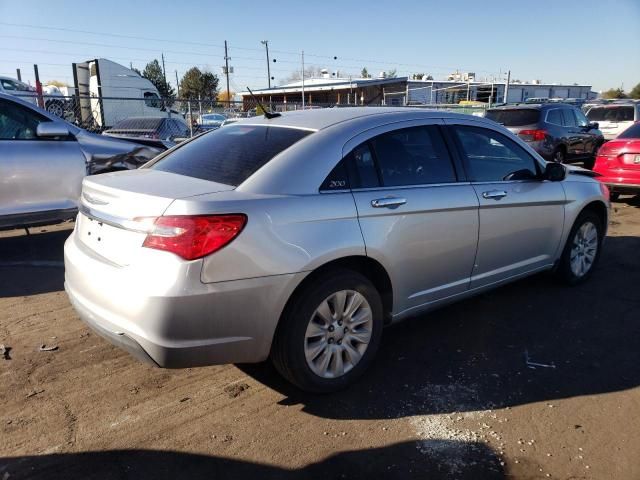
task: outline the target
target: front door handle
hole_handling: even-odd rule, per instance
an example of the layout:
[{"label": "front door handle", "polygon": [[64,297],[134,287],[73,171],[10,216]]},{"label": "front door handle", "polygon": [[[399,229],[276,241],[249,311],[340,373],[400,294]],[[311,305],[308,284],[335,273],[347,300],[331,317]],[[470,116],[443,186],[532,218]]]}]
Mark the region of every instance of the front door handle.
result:
[{"label": "front door handle", "polygon": [[384,197],[386,198],[375,199],[371,201],[371,206],[375,208],[396,208],[402,205],[406,204],[407,200],[405,198],[395,197]]},{"label": "front door handle", "polygon": [[482,193],[483,198],[488,199],[500,200],[501,199],[506,196],[507,196],[507,192],[502,190],[493,190],[491,191],[487,191]]}]

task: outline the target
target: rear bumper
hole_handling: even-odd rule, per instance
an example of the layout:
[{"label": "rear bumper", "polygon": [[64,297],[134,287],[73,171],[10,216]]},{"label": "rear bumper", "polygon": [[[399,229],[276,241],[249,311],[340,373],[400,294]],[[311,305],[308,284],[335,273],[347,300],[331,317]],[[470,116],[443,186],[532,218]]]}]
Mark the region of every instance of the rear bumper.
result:
[{"label": "rear bumper", "polygon": [[206,284],[200,281],[201,261],[185,262],[166,252],[151,252],[158,257],[152,270],[147,265],[122,267],[113,265],[97,256],[77,239],[74,231],[65,244],[65,289],[80,318],[99,335],[141,360],[166,368],[178,368],[230,363],[249,363],[263,361],[268,357],[274,332],[287,299],[299,281],[304,277],[305,273],[264,277]]},{"label": "rear bumper", "polygon": [[608,187],[611,192],[623,194],[640,194],[640,183],[635,184],[631,183],[621,183],[611,182],[603,180],[598,179]]}]

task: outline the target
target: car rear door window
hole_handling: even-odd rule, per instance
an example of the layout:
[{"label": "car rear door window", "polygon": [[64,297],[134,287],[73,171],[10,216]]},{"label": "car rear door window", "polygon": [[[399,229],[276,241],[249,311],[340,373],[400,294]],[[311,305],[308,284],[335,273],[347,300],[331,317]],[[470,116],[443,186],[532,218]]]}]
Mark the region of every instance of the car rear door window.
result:
[{"label": "car rear door window", "polygon": [[274,157],[311,133],[311,131],[292,128],[257,125],[232,125],[223,129],[214,130],[183,144],[167,155],[160,158],[147,167],[154,169],[234,186],[238,186]]},{"label": "car rear door window", "polygon": [[468,126],[455,126],[454,131],[461,147],[467,175],[470,181],[477,182],[491,182],[515,180],[524,180],[536,178],[538,174],[538,170],[535,159],[521,147],[504,135],[490,129]]},{"label": "car rear door window", "polygon": [[386,133],[373,138],[370,143],[374,151],[381,177],[383,186],[404,186],[456,182],[456,174],[446,147],[437,126],[422,126],[401,129]]}]

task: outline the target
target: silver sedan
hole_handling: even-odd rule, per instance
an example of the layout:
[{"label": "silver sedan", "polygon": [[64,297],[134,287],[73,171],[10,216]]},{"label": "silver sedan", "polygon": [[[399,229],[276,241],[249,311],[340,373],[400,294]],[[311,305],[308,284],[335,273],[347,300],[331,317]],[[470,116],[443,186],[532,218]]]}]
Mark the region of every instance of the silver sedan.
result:
[{"label": "silver sedan", "polygon": [[72,218],[76,215],[82,180],[85,175],[117,170],[136,168],[166,149],[162,146],[151,142],[147,146],[138,140],[134,142],[111,138],[87,132],[24,100],[16,97],[0,93],[0,228],[4,228],[51,223]]},{"label": "silver sedan", "polygon": [[138,170],[85,178],[76,229],[65,244],[66,290],[80,317],[101,335],[140,358],[162,367],[186,367],[233,362],[260,362],[270,357],[283,376],[304,390],[326,392],[346,387],[368,368],[380,344],[383,326],[538,272],[552,269],[570,285],[589,278],[598,260],[607,224],[609,203],[607,188],[591,178],[591,172],[543,161],[530,147],[496,123],[476,117],[417,109],[351,108],[284,113],[276,118],[250,118],[189,140]]}]

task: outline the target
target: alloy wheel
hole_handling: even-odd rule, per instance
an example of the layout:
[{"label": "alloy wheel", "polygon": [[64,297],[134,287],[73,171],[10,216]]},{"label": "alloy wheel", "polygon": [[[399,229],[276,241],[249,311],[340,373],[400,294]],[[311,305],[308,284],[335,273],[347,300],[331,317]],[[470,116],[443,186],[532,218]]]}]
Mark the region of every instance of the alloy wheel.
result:
[{"label": "alloy wheel", "polygon": [[304,351],[307,364],[314,373],[323,378],[336,378],[345,374],[354,368],[362,358],[371,340],[373,324],[372,310],[365,297],[360,293],[353,290],[343,290],[334,293],[325,299],[316,309],[310,319],[306,330],[304,342]]},{"label": "alloy wheel", "polygon": [[574,237],[570,254],[570,265],[572,273],[579,278],[587,274],[594,264],[598,248],[598,234],[596,226],[591,222],[587,221],[578,229]]}]

